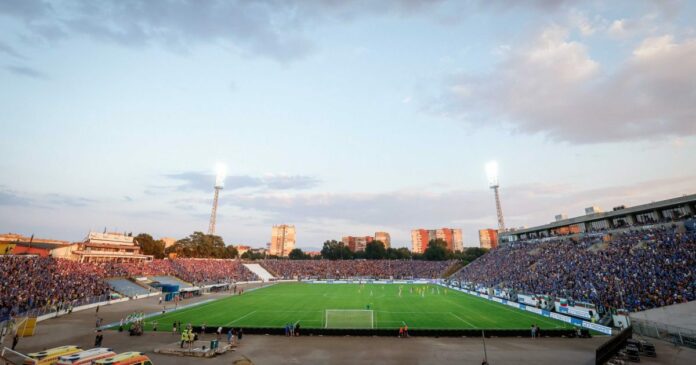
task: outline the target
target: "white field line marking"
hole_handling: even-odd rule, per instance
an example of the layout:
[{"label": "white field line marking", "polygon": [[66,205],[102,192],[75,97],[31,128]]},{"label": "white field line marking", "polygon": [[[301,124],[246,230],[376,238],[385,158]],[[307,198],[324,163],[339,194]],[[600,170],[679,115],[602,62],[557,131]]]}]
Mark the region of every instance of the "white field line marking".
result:
[{"label": "white field line marking", "polygon": [[[520,309],[514,310],[501,303],[496,304],[500,304],[500,308],[518,315],[537,320],[544,323],[553,325],[557,328],[559,328],[557,324],[554,320],[549,320],[544,316],[524,311]],[[471,295],[467,293],[461,293],[467,295],[488,304],[494,303],[496,302],[488,301],[486,299]],[[449,302],[458,306],[465,309],[469,309],[468,308],[455,302],[449,301]],[[497,307],[496,305],[492,307]]]},{"label": "white field line marking", "polygon": [[257,312],[256,310],[251,312],[250,312],[241,317],[238,318],[226,324],[225,326],[231,325],[231,324],[240,320],[248,316]]},{"label": "white field line marking", "polygon": [[443,312],[423,311],[393,311],[375,310],[375,312],[380,313],[384,313],[405,314],[446,314],[451,312]]},{"label": "white field line marking", "polygon": [[260,310],[257,312],[266,313],[317,313],[324,312],[320,310],[304,311],[286,311],[266,310]]},{"label": "white field line marking", "polygon": [[455,314],[451,312],[448,313],[460,320],[471,326],[474,329],[478,328],[477,327]]}]

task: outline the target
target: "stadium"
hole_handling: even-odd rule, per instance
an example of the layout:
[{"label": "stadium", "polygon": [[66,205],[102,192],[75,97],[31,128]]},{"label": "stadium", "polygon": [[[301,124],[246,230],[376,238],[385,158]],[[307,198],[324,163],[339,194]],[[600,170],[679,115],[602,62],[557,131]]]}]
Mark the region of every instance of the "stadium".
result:
[{"label": "stadium", "polygon": [[461,364],[676,365],[696,363],[696,59],[696,0],[0,0],[0,365],[325,364]]},{"label": "stadium", "polygon": [[[534,362],[595,363],[628,361],[636,357],[646,363],[680,363],[696,349],[693,315],[694,287],[693,273],[696,248],[696,221],[692,217],[696,196],[692,195],[517,231],[509,231],[499,246],[467,264],[455,259],[441,261],[370,259],[330,260],[169,258],[128,262],[109,261],[79,262],[70,259],[11,254],[0,256],[1,272],[13,274],[3,279],[1,308],[4,340],[11,340],[15,349],[4,348],[2,358],[8,363],[25,363],[41,352],[70,345],[86,351],[97,333],[93,351],[142,355],[153,363],[170,363],[250,361],[254,363],[277,362],[287,349],[298,362],[327,362],[349,363],[382,358],[394,348],[404,352],[395,361],[442,359],[446,363],[465,353],[500,363],[512,362],[520,354]],[[597,221],[629,223],[595,229]],[[89,236],[115,239],[115,234],[93,234]],[[534,274],[539,265],[545,267],[545,276]],[[588,228],[567,230],[569,224]],[[630,266],[630,260],[640,260],[640,266]],[[87,356],[73,349],[75,356]]]}]

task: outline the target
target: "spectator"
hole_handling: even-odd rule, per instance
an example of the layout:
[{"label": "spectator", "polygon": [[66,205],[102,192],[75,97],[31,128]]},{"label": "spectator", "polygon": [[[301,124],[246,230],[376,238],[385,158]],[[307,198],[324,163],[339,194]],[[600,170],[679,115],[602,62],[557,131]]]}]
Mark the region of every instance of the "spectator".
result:
[{"label": "spectator", "polygon": [[624,308],[630,311],[639,311],[662,306],[696,300],[696,232],[679,233],[673,228],[639,228],[609,236],[606,243],[603,236],[588,236],[580,239],[556,238],[541,240],[519,241],[490,251],[459,271],[453,278],[473,286],[490,287],[535,295],[544,295],[595,304],[596,308],[605,312],[610,309]]}]

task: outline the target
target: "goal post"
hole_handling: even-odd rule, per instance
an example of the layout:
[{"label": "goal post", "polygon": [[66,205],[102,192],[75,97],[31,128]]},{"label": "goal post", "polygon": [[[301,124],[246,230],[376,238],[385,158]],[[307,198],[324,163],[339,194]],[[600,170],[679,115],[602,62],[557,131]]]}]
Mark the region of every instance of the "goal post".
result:
[{"label": "goal post", "polygon": [[325,328],[350,329],[358,329],[365,328],[370,329],[374,328],[374,314],[373,310],[334,309],[326,309],[325,312],[325,323],[324,321]]}]

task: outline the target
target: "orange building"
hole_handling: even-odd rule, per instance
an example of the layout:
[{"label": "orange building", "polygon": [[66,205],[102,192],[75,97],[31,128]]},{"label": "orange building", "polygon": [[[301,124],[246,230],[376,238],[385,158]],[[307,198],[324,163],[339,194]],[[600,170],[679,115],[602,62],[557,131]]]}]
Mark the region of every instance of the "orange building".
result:
[{"label": "orange building", "polygon": [[370,236],[344,236],[342,239],[342,243],[349,248],[352,252],[365,251],[366,245],[374,240],[374,238]]},{"label": "orange building", "polygon": [[498,245],[498,234],[497,230],[488,228],[490,229],[483,229],[479,230],[479,234],[480,248],[484,248],[489,249],[496,248]]},{"label": "orange building", "polygon": [[250,246],[242,245],[238,245],[234,247],[238,250],[237,251],[239,256],[241,257],[241,255],[245,253],[251,249],[251,247]]},{"label": "orange building", "polygon": [[70,258],[72,246],[69,242],[60,240],[30,237],[24,236],[20,234],[8,233],[6,234],[0,234],[0,254],[31,255],[37,255],[43,257]]},{"label": "orange building", "polygon": [[454,228],[443,228],[432,230],[420,229],[411,230],[412,248],[412,253],[422,253],[427,249],[428,243],[432,240],[440,239],[446,242],[448,251],[461,251],[463,248],[462,230]]}]

